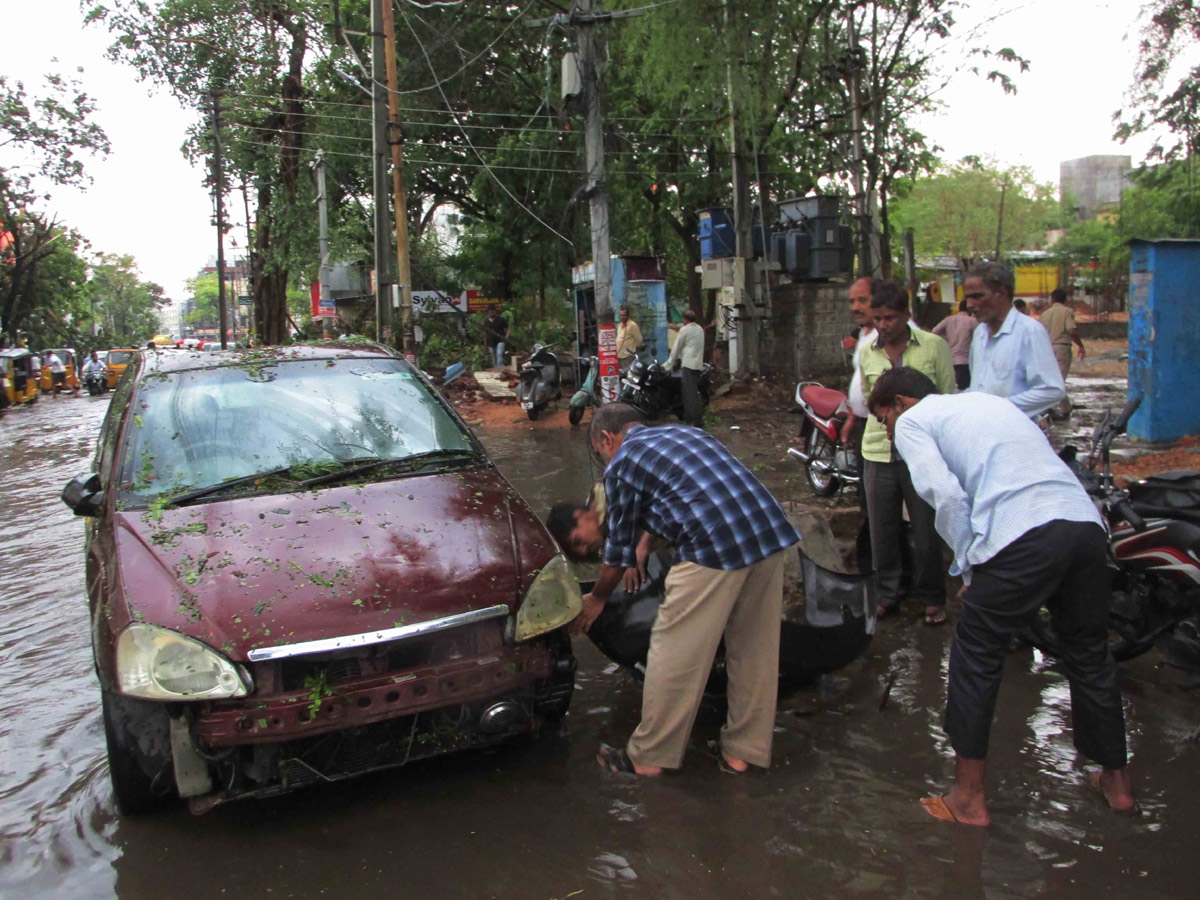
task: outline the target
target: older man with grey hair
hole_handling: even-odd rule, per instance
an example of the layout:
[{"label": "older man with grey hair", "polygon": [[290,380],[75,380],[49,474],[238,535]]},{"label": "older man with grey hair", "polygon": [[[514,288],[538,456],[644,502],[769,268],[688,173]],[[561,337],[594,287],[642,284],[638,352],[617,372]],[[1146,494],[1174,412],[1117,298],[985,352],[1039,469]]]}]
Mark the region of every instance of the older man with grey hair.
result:
[{"label": "older man with grey hair", "polygon": [[1066,397],[1065,385],[1046,330],[1032,317],[1022,315],[1013,305],[1014,277],[1011,269],[999,263],[985,262],[973,266],[968,272],[963,287],[965,301],[979,323],[973,334],[970,352],[971,391],[980,391],[1009,399],[1030,418],[1035,418]]}]

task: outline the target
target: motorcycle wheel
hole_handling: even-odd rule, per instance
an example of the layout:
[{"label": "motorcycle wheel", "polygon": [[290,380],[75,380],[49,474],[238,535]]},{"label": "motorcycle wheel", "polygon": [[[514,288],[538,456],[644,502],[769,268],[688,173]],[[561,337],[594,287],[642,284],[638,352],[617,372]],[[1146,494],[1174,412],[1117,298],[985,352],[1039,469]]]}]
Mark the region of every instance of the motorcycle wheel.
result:
[{"label": "motorcycle wheel", "polygon": [[[835,453],[833,446],[825,435],[813,426],[807,436],[806,450],[810,458],[806,466],[806,474],[815,494],[821,497],[830,496],[836,492],[838,485],[837,479],[833,472]],[[828,464],[829,470],[822,472],[815,468],[814,463]]]},{"label": "motorcycle wheel", "polygon": [[568,412],[569,423],[574,426],[579,424],[582,420],[584,412],[584,406],[570,406]]},{"label": "motorcycle wheel", "polygon": [[530,421],[535,421],[538,419],[540,411],[535,405],[527,410],[527,415]]},{"label": "motorcycle wheel", "polygon": [[[1021,630],[1020,637],[1026,643],[1044,653],[1059,658],[1063,656],[1058,636],[1047,618],[1040,616]],[[1110,639],[1109,648],[1115,660],[1121,662],[1130,660],[1145,653],[1151,648],[1152,644],[1143,644],[1122,636],[1117,636]]]}]

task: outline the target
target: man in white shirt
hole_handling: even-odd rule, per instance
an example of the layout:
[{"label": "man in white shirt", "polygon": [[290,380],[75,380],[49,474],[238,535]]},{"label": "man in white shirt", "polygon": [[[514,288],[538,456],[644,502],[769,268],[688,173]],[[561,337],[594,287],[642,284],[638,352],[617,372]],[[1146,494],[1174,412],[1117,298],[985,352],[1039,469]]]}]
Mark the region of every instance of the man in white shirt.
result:
[{"label": "man in white shirt", "polygon": [[65,385],[66,371],[65,367],[58,355],[51,350],[45,360],[45,365],[50,369],[52,376],[53,394],[58,395]]},{"label": "man in white shirt", "polygon": [[990,824],[983,783],[990,730],[1003,668],[1011,640],[1045,605],[1061,642],[1064,665],[1070,684],[1075,747],[1103,767],[1087,777],[1115,811],[1131,810],[1135,807],[1126,766],[1125,730],[1115,665],[1108,647],[1109,576],[1105,533],[1096,508],[1070,469],[1056,455],[1037,426],[1008,400],[976,393],[937,395],[933,382],[912,368],[899,368],[881,374],[868,400],[870,410],[886,427],[909,470],[916,491],[936,510],[937,529],[955,556],[949,574],[963,576],[964,607],[950,652],[945,730],[956,753],[956,783],[950,794],[922,799],[923,807],[936,818],[971,825]]},{"label": "man in white shirt", "polygon": [[1010,269],[998,263],[985,262],[971,268],[964,283],[964,299],[980,325],[973,332],[970,353],[970,389],[1008,398],[1032,419],[1066,397],[1065,385],[1046,330],[1033,318],[1022,314],[1013,306],[1014,276]]},{"label": "man in white shirt", "polygon": [[695,313],[689,309],[683,313],[684,324],[678,333],[666,364],[667,371],[672,372],[677,361],[681,365],[682,389],[682,396],[684,408],[684,422],[697,427],[703,427],[703,411],[699,390],[700,374],[703,368],[704,338],[704,330],[696,321]]}]

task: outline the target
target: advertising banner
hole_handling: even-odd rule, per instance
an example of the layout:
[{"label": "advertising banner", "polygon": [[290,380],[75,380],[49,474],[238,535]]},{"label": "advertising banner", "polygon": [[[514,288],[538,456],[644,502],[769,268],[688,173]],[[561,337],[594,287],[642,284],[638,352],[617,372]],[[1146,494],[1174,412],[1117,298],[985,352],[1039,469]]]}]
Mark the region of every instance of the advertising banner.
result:
[{"label": "advertising banner", "polygon": [[610,321],[606,323],[600,323],[598,329],[598,355],[603,403],[613,402],[618,399],[619,387],[619,367],[616,348],[616,326],[614,322]]}]

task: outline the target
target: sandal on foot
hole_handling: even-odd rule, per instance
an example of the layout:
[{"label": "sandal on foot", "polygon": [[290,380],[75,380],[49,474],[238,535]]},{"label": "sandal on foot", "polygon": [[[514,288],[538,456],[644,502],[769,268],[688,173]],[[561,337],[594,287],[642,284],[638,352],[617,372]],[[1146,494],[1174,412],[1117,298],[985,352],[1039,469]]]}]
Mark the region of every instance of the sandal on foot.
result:
[{"label": "sandal on foot", "polygon": [[596,760],[601,767],[614,774],[623,774],[638,775],[627,752],[621,748],[615,748],[602,743],[597,753]]},{"label": "sandal on foot", "polygon": [[716,759],[719,771],[726,774],[739,775],[747,774],[748,768],[744,770],[739,770],[730,765],[726,759],[724,752],[718,740],[711,740],[706,743],[706,747]]},{"label": "sandal on foot", "polygon": [[927,626],[936,627],[944,624],[948,621],[946,611],[944,607],[940,607],[932,611],[927,609],[924,614],[924,624]]},{"label": "sandal on foot", "polygon": [[944,796],[934,796],[920,799],[920,803],[923,809],[931,816],[937,819],[957,824],[960,821],[946,803]]}]

